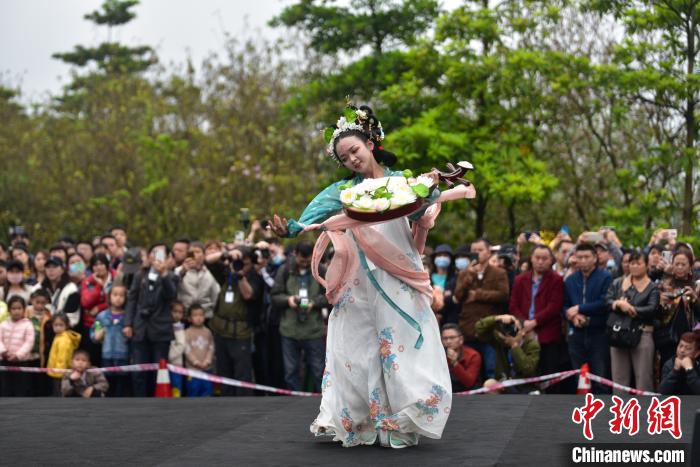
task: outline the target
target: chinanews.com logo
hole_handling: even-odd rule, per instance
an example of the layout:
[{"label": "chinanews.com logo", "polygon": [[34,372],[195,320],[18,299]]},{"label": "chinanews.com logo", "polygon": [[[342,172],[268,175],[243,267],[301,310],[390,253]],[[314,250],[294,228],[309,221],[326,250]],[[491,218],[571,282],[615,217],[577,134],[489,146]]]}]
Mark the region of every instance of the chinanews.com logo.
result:
[{"label": "chinanews.com logo", "polygon": [[[566,448],[569,456],[569,465],[626,465],[638,463],[669,466],[676,465],[685,465],[690,453],[689,445],[668,443],[663,444],[645,443],[588,443],[586,444],[567,444]],[[612,396],[612,405],[609,410],[611,416],[607,426],[611,434],[634,437],[644,428],[649,435],[659,435],[667,433],[677,440],[681,439],[682,433],[680,416],[681,412],[681,399],[674,395],[662,400],[652,395],[644,412],[640,403],[635,397],[625,401],[617,396]],[[571,417],[572,422],[581,426],[583,437],[589,441],[594,440],[592,421],[605,409],[605,402],[588,393],[583,406],[574,408]],[[645,428],[640,422],[642,412],[644,414]]]}]

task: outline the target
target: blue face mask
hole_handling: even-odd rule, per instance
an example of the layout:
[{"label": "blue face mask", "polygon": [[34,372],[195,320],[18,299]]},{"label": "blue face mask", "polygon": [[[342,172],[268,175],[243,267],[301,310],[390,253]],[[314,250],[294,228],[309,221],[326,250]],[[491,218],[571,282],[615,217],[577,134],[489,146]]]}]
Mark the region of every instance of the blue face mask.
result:
[{"label": "blue face mask", "polygon": [[612,270],[616,269],[616,263],[614,259],[609,259],[607,262],[606,267],[608,270]]},{"label": "blue face mask", "polygon": [[469,259],[467,258],[457,258],[455,261],[455,265],[458,270],[462,270],[467,268],[469,264]]},{"label": "blue face mask", "polygon": [[284,258],[280,255],[275,255],[272,259],[272,264],[276,266],[278,266],[280,265],[284,262]]},{"label": "blue face mask", "polygon": [[436,257],[434,260],[434,264],[439,268],[447,268],[449,267],[451,263],[451,259],[450,257],[440,256],[441,257]]},{"label": "blue face mask", "polygon": [[77,274],[84,273],[86,268],[85,263],[81,262],[77,262],[69,265],[69,273],[72,274]]}]

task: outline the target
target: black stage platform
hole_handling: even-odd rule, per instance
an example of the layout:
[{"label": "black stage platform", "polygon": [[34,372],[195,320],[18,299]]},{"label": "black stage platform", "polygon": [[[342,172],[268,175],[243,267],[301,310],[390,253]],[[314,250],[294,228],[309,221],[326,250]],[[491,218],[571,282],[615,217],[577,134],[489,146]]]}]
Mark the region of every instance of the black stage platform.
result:
[{"label": "black stage platform", "polygon": [[[481,395],[455,398],[451,415],[442,440],[421,439],[419,447],[400,450],[363,446],[346,449],[326,438],[314,438],[307,429],[316,414],[320,399],[283,397],[185,399],[0,399],[0,465],[244,465],[358,465],[445,466],[468,465],[533,465],[551,467],[568,464],[568,454],[565,443],[584,443],[580,426],[571,421],[572,408],[584,404],[581,396],[556,396]],[[606,406],[594,420],[595,442],[674,443],[691,443],[694,414],[700,407],[700,397],[683,397],[681,417],[684,438],[676,442],[669,434],[651,436],[646,433],[646,411],[649,399],[641,396],[640,433],[632,438],[611,434],[608,430],[610,398],[605,396]]]}]

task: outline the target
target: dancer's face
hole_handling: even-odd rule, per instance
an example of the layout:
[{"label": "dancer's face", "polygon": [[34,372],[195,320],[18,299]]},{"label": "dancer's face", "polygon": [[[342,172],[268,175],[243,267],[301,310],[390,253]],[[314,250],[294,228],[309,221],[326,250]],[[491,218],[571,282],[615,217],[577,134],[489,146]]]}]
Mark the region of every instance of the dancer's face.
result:
[{"label": "dancer's face", "polygon": [[372,152],[374,145],[372,141],[365,142],[360,138],[354,135],[349,135],[338,140],[335,147],[336,153],[342,164],[348,169],[361,174],[371,173],[373,163],[376,164]]}]

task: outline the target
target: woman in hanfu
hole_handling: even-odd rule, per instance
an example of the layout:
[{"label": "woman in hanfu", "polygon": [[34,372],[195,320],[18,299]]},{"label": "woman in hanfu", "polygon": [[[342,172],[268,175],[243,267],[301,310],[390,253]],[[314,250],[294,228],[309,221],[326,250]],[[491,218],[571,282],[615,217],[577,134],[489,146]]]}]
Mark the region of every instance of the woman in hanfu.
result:
[{"label": "woman in hanfu", "polygon": [[[329,320],[320,412],[310,428],[315,435],[331,435],[346,447],[379,443],[383,446],[401,448],[416,445],[420,435],[438,439],[442,433],[451,409],[451,382],[437,321],[431,309],[432,291],[428,275],[423,268],[421,257],[427,233],[439,211],[440,201],[476,196],[473,187],[459,186],[449,197],[435,188],[427,198],[427,206],[410,215],[379,223],[365,223],[350,219],[342,213],[341,188],[361,183],[364,179],[403,175],[388,168],[396,162],[396,156],[379,146],[383,136],[381,125],[369,107],[363,106],[351,113],[350,120],[342,116],[332,131],[328,151],[336,160],[354,173],[352,177],[332,184],[314,198],[297,221],[274,216],[270,228],[280,236],[293,237],[302,232],[319,229],[324,230],[317,242],[312,263],[313,274],[326,288],[329,301],[334,305]],[[324,280],[318,276],[318,263],[329,241],[333,241],[335,253]],[[426,174],[438,185],[437,171]]]}]

